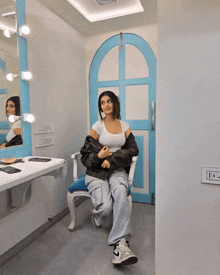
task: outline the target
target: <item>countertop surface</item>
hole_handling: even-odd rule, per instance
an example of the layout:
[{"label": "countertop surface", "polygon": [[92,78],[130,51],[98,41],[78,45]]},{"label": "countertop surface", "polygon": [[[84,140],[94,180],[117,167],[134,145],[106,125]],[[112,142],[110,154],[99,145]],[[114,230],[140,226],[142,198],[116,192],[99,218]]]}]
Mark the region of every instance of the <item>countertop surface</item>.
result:
[{"label": "countertop surface", "polygon": [[[13,187],[24,182],[25,182],[52,172],[60,169],[63,176],[65,177],[66,173],[66,162],[64,159],[56,158],[45,157],[31,156],[27,156],[29,157],[24,157],[21,159],[25,162],[19,162],[14,164],[6,165],[0,165],[0,168],[8,167],[8,166],[20,169],[21,171],[16,173],[10,174],[0,170],[0,191],[4,191],[5,190]],[[30,161],[28,160],[32,158],[42,158],[46,159],[47,158],[51,159],[50,161],[46,162],[38,162]]]}]

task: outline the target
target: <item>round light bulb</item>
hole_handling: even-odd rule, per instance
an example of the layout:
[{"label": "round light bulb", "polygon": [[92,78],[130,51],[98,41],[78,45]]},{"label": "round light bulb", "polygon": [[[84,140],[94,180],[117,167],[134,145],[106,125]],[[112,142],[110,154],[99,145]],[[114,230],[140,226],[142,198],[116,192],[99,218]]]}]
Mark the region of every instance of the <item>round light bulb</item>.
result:
[{"label": "round light bulb", "polygon": [[10,73],[6,75],[6,79],[9,81],[13,81],[14,79],[19,78],[19,75],[15,75],[15,74]]},{"label": "round light bulb", "polygon": [[6,37],[10,38],[11,36],[11,34],[9,30],[4,30],[4,32],[3,32]]},{"label": "round light bulb", "polygon": [[32,78],[32,76],[31,72],[27,71],[26,72],[22,72],[22,79],[28,81]]},{"label": "round light bulb", "polygon": [[29,27],[25,25],[26,26],[22,26],[21,28],[22,32],[24,35],[28,35],[30,32],[30,28]]},{"label": "round light bulb", "polygon": [[13,74],[10,73],[6,75],[6,79],[9,81],[13,81],[14,77],[13,78]]},{"label": "round light bulb", "polygon": [[11,122],[15,122],[15,116],[14,115],[10,115],[8,118],[9,121]]},{"label": "round light bulb", "polygon": [[34,116],[32,114],[28,114],[26,117],[26,121],[30,123],[32,123],[34,120]]}]

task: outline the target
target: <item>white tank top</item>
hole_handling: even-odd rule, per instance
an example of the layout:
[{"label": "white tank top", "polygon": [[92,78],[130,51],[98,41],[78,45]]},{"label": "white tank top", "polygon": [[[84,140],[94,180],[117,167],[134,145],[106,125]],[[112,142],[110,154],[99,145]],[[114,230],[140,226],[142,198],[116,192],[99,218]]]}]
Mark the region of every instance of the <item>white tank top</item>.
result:
[{"label": "white tank top", "polygon": [[98,138],[99,143],[103,146],[105,146],[105,145],[109,147],[110,152],[115,152],[120,149],[124,145],[126,140],[125,133],[129,127],[129,125],[127,122],[119,120],[122,128],[122,133],[120,134],[112,134],[107,131],[105,125],[103,121],[97,121],[97,122],[93,124],[92,129],[94,129],[99,136],[99,140]]},{"label": "white tank top", "polygon": [[19,121],[14,122],[11,127],[11,129],[8,133],[6,137],[6,141],[8,142],[16,136],[14,132],[14,129],[19,128],[21,129],[21,120],[17,120]]}]

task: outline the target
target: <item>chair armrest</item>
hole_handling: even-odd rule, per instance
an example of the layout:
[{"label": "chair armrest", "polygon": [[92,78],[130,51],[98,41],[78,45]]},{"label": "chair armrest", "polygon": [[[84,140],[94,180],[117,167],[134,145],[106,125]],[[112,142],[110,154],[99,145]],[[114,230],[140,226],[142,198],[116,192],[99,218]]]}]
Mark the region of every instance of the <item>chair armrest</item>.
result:
[{"label": "chair armrest", "polygon": [[71,155],[72,160],[73,159],[77,157],[77,155],[80,155],[80,152],[77,152]]},{"label": "chair armrest", "polygon": [[132,161],[129,172],[128,179],[128,183],[132,188],[133,183],[134,171],[135,173],[135,168],[137,161],[138,157],[136,156],[135,155],[132,159]]},{"label": "chair armrest", "polygon": [[77,180],[78,179],[77,168],[77,156],[81,155],[80,154],[80,152],[77,152],[73,154],[72,153],[71,157],[73,160],[73,181]]}]

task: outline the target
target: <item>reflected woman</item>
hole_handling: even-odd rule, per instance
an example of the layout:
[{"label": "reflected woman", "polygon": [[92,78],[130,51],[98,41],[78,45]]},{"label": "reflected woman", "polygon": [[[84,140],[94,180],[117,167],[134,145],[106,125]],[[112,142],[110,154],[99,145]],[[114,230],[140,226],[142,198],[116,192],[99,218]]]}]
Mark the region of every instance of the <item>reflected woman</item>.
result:
[{"label": "reflected woman", "polygon": [[[12,124],[11,128],[6,137],[6,139],[0,146],[1,149],[7,147],[11,146],[20,145],[24,142],[22,142],[21,133],[22,133],[21,126],[21,120],[20,118]],[[9,98],[6,103],[6,114],[8,118],[11,115],[20,116],[20,100],[19,96],[13,96]]]}]

